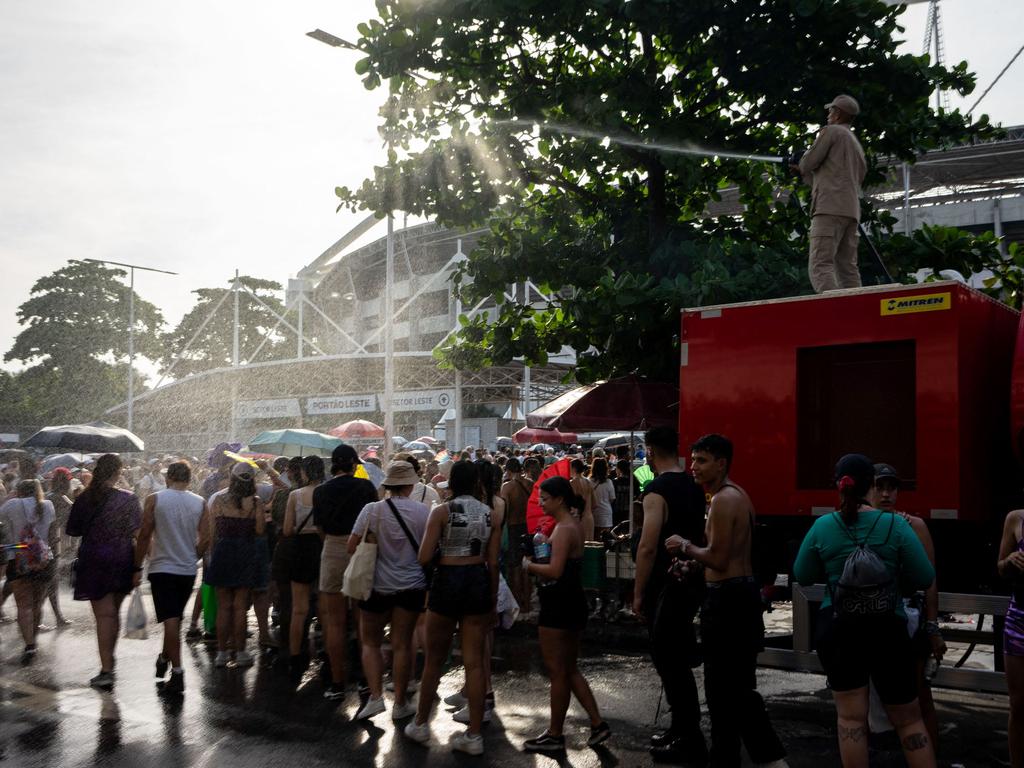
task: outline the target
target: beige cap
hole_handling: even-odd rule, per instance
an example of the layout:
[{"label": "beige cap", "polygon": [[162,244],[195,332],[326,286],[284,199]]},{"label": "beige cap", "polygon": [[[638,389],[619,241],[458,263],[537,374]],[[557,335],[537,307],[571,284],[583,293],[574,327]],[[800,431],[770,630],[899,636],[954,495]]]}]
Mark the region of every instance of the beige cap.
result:
[{"label": "beige cap", "polygon": [[830,103],[825,105],[826,110],[834,106],[849,115],[854,116],[859,115],[860,109],[858,102],[852,97],[846,94],[842,94],[835,97]]},{"label": "beige cap", "polygon": [[397,486],[414,485],[419,482],[419,478],[410,463],[406,461],[394,461],[388,465],[386,475],[381,484],[385,486]]}]

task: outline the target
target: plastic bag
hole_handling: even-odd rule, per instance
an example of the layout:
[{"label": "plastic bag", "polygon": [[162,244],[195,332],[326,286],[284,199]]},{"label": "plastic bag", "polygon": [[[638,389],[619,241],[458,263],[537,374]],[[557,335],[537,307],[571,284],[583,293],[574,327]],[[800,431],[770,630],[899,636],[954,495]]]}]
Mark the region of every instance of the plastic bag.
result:
[{"label": "plastic bag", "polygon": [[146,612],[144,606],[140,589],[137,588],[133,590],[126,616],[124,638],[144,640],[148,638],[148,634],[146,626],[148,621]]},{"label": "plastic bag", "polygon": [[520,607],[516,601],[504,577],[499,574],[499,586],[497,596],[497,604],[496,609],[499,616],[501,626],[504,630],[510,628],[518,618],[520,611]]}]

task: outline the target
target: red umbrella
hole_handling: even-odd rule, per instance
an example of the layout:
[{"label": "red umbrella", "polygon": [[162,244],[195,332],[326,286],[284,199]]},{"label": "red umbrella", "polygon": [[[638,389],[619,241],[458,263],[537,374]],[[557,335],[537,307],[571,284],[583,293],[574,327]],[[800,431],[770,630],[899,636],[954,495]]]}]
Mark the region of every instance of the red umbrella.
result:
[{"label": "red umbrella", "polygon": [[541,508],[539,498],[540,487],[544,480],[550,477],[559,476],[571,479],[570,462],[569,458],[563,458],[551,464],[542,471],[529,496],[527,507],[527,531],[534,532],[539,526],[545,533],[549,533],[554,526],[555,522],[554,518],[546,515]]},{"label": "red umbrella", "polygon": [[577,442],[577,434],[569,432],[561,432],[556,429],[538,429],[526,427],[513,434],[512,438],[515,443],[526,444],[538,443],[555,444],[570,444]]},{"label": "red umbrella", "polygon": [[529,428],[594,431],[612,431],[643,430],[658,426],[678,426],[679,389],[677,385],[651,381],[634,375],[582,386],[566,392],[527,414],[526,420]]},{"label": "red umbrella", "polygon": [[343,439],[355,439],[378,438],[384,437],[384,429],[380,426],[368,421],[362,420],[353,420],[339,425],[328,431],[329,435]]}]

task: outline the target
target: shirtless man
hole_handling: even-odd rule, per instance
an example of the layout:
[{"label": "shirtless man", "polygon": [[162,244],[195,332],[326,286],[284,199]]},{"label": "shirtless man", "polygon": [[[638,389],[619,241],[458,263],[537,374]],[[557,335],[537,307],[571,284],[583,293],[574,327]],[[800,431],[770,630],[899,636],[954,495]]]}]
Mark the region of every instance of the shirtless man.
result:
[{"label": "shirtless man", "polygon": [[711,496],[706,527],[707,546],[701,547],[680,536],[669,537],[665,542],[667,550],[691,558],[704,565],[707,591],[701,614],[701,636],[704,655],[704,686],[711,720],[712,742],[710,765],[714,768],[737,768],[741,765],[740,746],[742,740],[753,762],[760,765],[785,766],[785,751],[770,722],[762,699],[756,689],[757,654],[763,649],[764,630],[759,585],[753,573],[752,548],[754,509],[748,495],[728,478],[734,449],[731,442],[721,435],[711,434],[700,438],[691,447],[691,470],[694,478]]}]

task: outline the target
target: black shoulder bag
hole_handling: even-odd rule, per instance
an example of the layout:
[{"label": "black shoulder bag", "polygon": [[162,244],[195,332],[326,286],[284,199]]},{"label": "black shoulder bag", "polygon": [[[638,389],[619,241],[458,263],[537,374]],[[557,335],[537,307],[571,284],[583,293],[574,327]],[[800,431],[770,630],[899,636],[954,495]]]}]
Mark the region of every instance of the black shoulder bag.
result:
[{"label": "black shoulder bag", "polygon": [[[386,501],[392,513],[399,524],[412,547],[418,560],[419,555],[420,545],[412,534],[390,497]],[[428,565],[421,565],[426,583],[427,590],[431,587],[436,566],[437,552]]]},{"label": "black shoulder bag", "polygon": [[293,565],[297,552],[297,538],[312,516],[314,511],[312,508],[291,536],[279,536],[273,554],[271,570],[274,581],[279,583],[289,581]]}]

